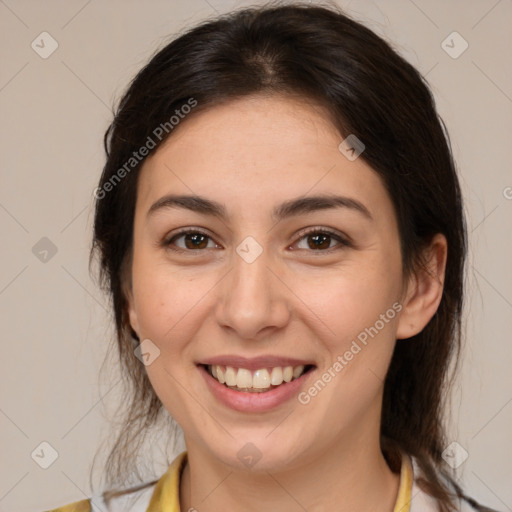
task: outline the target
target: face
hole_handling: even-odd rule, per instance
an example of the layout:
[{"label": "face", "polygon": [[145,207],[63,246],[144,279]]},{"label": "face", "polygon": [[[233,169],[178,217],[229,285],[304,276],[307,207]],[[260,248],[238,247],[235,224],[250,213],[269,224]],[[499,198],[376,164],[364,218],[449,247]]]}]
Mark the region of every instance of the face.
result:
[{"label": "face", "polygon": [[[131,324],[152,355],[146,370],[159,398],[184,431],[187,448],[234,467],[244,467],[244,453],[260,456],[259,469],[289,468],[316,458],[320,454],[362,445],[371,436],[378,436],[383,383],[393,350],[400,321],[403,284],[399,235],[393,205],[380,178],[360,157],[351,161],[338,148],[342,139],[321,108],[295,99],[277,96],[244,98],[194,114],[144,163],[139,179],[134,228],[132,275],[129,310]],[[211,365],[217,380],[208,372]]]}]

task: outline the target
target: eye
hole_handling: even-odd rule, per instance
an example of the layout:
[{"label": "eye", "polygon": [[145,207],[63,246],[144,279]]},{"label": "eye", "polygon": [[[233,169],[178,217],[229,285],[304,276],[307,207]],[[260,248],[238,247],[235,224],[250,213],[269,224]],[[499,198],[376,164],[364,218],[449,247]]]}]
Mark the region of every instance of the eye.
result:
[{"label": "eye", "polygon": [[[344,247],[350,246],[349,241],[344,237],[338,233],[322,228],[316,227],[300,234],[299,244],[302,240],[306,240],[306,247],[298,247],[306,250],[310,249],[317,252],[330,252],[334,250],[338,250]],[[333,248],[331,245],[332,241],[336,241],[337,243]]]},{"label": "eye", "polygon": [[[349,241],[340,234],[324,228],[314,227],[304,232],[300,233],[300,237],[296,244],[300,244],[304,240],[306,243],[307,247],[297,247],[301,250],[309,250],[317,252],[329,252],[347,247],[351,245]],[[164,240],[163,245],[175,251],[182,252],[199,251],[205,249],[219,247],[207,233],[197,229],[186,228],[173,235],[170,239]],[[333,246],[331,245],[333,241],[338,242]]]},{"label": "eye", "polygon": [[[200,250],[210,248],[213,246],[208,246],[209,241],[213,243],[214,247],[219,247],[213,241],[209,235],[202,231],[195,229],[184,229],[164,242],[165,246],[177,251],[185,251]],[[183,244],[177,244],[176,242],[182,238]]]}]

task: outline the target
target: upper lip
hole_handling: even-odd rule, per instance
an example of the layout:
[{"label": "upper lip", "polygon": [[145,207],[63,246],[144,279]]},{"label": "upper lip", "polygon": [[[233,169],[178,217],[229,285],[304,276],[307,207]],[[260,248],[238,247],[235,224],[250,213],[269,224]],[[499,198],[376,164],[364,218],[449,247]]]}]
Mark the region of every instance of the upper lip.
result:
[{"label": "upper lip", "polygon": [[259,369],[266,368],[293,366],[293,367],[300,366],[314,365],[314,362],[307,360],[302,360],[286,357],[267,355],[251,358],[234,355],[220,355],[200,361],[200,362],[196,364],[209,365],[230,366],[236,368],[242,368],[254,371]]}]

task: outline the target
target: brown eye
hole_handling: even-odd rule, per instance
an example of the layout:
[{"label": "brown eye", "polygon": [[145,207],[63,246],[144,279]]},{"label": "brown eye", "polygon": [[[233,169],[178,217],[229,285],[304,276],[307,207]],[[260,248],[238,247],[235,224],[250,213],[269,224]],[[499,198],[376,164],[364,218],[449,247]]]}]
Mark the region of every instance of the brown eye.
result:
[{"label": "brown eye", "polygon": [[[181,251],[201,250],[209,248],[208,244],[210,240],[215,248],[217,246],[210,237],[209,235],[200,231],[192,230],[188,230],[186,231],[182,231],[165,242],[165,246],[169,247],[174,250]],[[182,239],[182,242],[178,243],[176,242]]]},{"label": "brown eye", "polygon": [[[332,250],[336,250],[350,245],[348,241],[338,234],[327,230],[322,230],[317,228],[304,233],[303,232],[299,241],[306,240],[307,247],[297,247],[300,249],[311,249],[312,251],[323,252],[329,252]],[[330,244],[334,241],[337,242],[334,246]]]},{"label": "brown eye", "polygon": [[330,245],[331,240],[331,236],[323,233],[319,234],[313,235],[308,235],[307,239],[308,241],[308,246],[312,249],[328,249]]},{"label": "brown eye", "polygon": [[206,241],[208,237],[200,233],[196,233],[194,234],[190,234],[184,235],[185,246],[189,249],[204,249],[207,245],[207,241]]}]

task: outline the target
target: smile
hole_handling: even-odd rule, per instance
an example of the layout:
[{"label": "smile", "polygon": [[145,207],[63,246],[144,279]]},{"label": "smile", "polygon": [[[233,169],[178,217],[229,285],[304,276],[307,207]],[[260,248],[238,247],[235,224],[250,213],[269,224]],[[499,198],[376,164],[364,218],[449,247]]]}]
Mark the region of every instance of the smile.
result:
[{"label": "smile", "polygon": [[210,375],[220,383],[233,390],[244,392],[266,392],[279,386],[297,379],[312,368],[312,365],[284,366],[285,367],[278,366],[271,368],[263,368],[252,371],[246,368],[235,368],[231,366],[213,365],[208,365],[206,368]]},{"label": "smile", "polygon": [[297,397],[315,373],[317,366],[307,361],[294,360],[289,358],[261,357],[249,360],[241,357],[228,357],[220,356],[207,361],[197,364],[206,386],[215,402],[236,411],[247,413],[261,413],[272,410],[286,403]]}]

